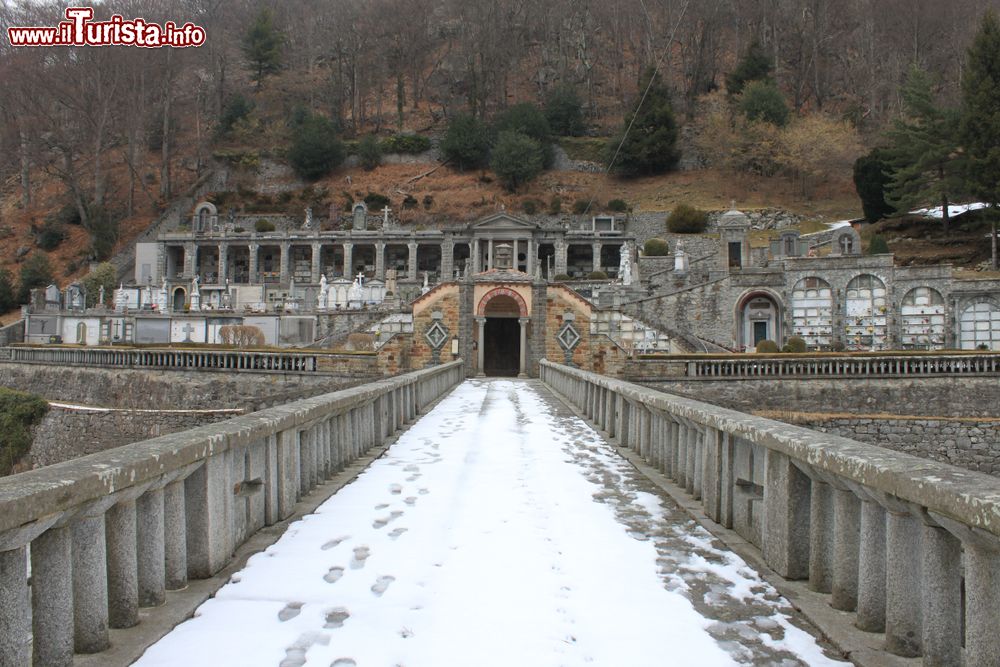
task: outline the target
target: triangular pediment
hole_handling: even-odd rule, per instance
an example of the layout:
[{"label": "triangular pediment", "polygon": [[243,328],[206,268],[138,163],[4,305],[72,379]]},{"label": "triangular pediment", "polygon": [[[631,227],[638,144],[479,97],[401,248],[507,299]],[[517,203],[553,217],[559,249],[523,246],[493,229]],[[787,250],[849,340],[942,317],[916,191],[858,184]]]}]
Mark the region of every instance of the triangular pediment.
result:
[{"label": "triangular pediment", "polygon": [[513,216],[505,212],[501,212],[486,217],[471,224],[470,228],[481,231],[484,230],[530,230],[538,228],[538,224]]}]

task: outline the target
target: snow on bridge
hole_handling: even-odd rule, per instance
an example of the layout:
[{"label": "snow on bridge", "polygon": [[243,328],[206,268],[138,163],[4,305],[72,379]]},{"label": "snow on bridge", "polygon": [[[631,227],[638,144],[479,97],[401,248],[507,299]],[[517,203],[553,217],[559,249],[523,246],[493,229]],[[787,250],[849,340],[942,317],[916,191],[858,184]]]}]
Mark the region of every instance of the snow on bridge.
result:
[{"label": "snow on bridge", "polygon": [[469,380],[402,435],[386,454],[312,514],[293,524],[279,541],[257,556],[190,619],[149,649],[136,664],[146,667],[165,665],[327,666],[609,665],[844,664],[828,659],[783,598],[741,559],[717,548],[709,533],[696,524],[538,382]]}]

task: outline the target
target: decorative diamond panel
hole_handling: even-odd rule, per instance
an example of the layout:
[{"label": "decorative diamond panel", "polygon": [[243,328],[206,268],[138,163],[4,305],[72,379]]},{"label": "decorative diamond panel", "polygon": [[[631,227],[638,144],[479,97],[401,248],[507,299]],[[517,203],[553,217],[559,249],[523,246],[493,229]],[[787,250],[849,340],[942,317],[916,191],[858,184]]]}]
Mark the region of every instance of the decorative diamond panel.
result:
[{"label": "decorative diamond panel", "polygon": [[433,349],[438,350],[442,347],[448,338],[448,333],[441,323],[436,321],[428,328],[425,337]]},{"label": "decorative diamond panel", "polygon": [[564,325],[557,336],[557,339],[564,350],[569,351],[576,347],[576,346],[582,338],[571,324],[567,322]]}]

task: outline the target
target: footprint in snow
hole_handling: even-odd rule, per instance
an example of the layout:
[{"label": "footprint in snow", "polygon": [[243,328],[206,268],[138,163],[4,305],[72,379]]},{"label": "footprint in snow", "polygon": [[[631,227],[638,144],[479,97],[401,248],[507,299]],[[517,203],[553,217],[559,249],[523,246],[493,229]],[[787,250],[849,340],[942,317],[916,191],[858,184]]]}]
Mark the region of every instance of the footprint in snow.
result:
[{"label": "footprint in snow", "polygon": [[330,568],[328,572],[323,577],[326,582],[331,584],[335,583],[341,579],[344,573],[344,568],[339,566],[335,566]]},{"label": "footprint in snow", "polygon": [[318,643],[325,646],[329,645],[330,637],[326,633],[308,632],[299,637],[292,646],[286,649],[286,656],[279,665],[279,667],[302,667],[306,662],[306,653],[311,646]]},{"label": "footprint in snow", "polygon": [[302,602],[289,602],[278,614],[278,618],[280,622],[285,622],[299,615],[303,604]]},{"label": "footprint in snow", "polygon": [[395,581],[395,577],[390,575],[386,575],[378,578],[371,588],[372,593],[378,597],[382,596],[388,588],[391,583]]},{"label": "footprint in snow", "polygon": [[330,667],[356,667],[357,664],[356,661],[350,658],[339,658],[332,663]]},{"label": "footprint in snow", "polygon": [[427,495],[429,492],[430,491],[426,488],[422,488],[417,492],[421,495]]},{"label": "footprint in snow", "polygon": [[392,539],[396,539],[409,530],[403,527],[398,527],[389,533],[389,535]]},{"label": "footprint in snow", "polygon": [[366,561],[370,555],[370,549],[366,546],[358,546],[353,551],[354,556],[351,562],[351,569],[360,569],[364,567]]},{"label": "footprint in snow", "polygon": [[413,496],[408,497],[404,499],[405,504],[412,506],[416,504],[417,498]]},{"label": "footprint in snow", "polygon": [[336,629],[342,627],[347,619],[351,616],[349,612],[345,607],[337,607],[328,611],[326,615],[324,628],[329,629]]},{"label": "footprint in snow", "polygon": [[388,487],[392,495],[397,495],[401,494],[402,490],[402,485],[398,484],[392,484]]},{"label": "footprint in snow", "polygon": [[334,548],[347,539],[349,539],[349,536],[342,536],[329,541],[322,545],[321,550],[328,550]]},{"label": "footprint in snow", "polygon": [[382,510],[388,508],[389,504],[385,503],[381,503],[373,507],[377,510]]}]

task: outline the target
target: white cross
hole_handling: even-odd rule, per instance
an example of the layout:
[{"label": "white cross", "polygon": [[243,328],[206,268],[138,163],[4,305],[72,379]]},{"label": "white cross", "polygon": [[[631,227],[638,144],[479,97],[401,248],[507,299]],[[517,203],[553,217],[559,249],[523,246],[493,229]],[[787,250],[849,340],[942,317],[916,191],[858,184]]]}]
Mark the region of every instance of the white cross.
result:
[{"label": "white cross", "polygon": [[364,280],[365,276],[364,272],[359,272],[356,277],[359,285],[362,285]]},{"label": "white cross", "polygon": [[389,216],[390,211],[391,213],[391,209],[387,206],[386,206],[382,209],[383,215],[383,220],[384,224],[388,224]]}]

